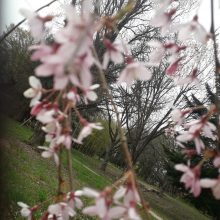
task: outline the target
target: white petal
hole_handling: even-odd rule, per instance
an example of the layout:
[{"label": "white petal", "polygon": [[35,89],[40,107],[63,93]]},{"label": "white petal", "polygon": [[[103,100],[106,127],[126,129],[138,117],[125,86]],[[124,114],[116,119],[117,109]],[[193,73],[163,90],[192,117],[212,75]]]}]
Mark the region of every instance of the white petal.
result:
[{"label": "white petal", "polygon": [[192,140],[193,136],[191,134],[187,133],[184,133],[182,134],[178,136],[177,137],[176,139],[178,140],[176,141],[185,142]]},{"label": "white petal", "polygon": [[39,89],[43,88],[42,87],[40,80],[34,76],[30,76],[29,79],[29,84],[30,84],[32,88]]},{"label": "white petal", "polygon": [[97,210],[96,206],[90,206],[85,208],[84,208],[82,212],[85,214],[92,216],[95,216],[97,214]]},{"label": "white petal", "polygon": [[30,88],[24,92],[23,95],[27,98],[32,98],[36,95],[37,91],[32,88]]},{"label": "white petal", "polygon": [[122,196],[123,198],[126,192],[126,188],[124,187],[120,187],[116,192],[113,197],[114,200],[118,200],[122,198]]},{"label": "white petal", "polygon": [[68,77],[66,76],[62,76],[64,77],[54,77],[54,89],[59,90],[61,90],[65,88],[68,82]]},{"label": "white petal", "polygon": [[26,9],[22,8],[18,11],[24,16],[24,17],[29,19],[37,15],[36,14],[36,13]]},{"label": "white petal", "polygon": [[58,166],[59,164],[59,158],[57,154],[55,152],[54,154],[54,160],[56,165]]},{"label": "white petal", "polygon": [[31,212],[28,208],[23,208],[21,211],[21,215],[24,217],[26,217],[30,216]]},{"label": "white petal", "polygon": [[115,64],[119,64],[123,62],[124,58],[123,60],[123,56],[120,52],[116,51],[118,52],[112,52],[110,53],[111,59]]},{"label": "white petal", "polygon": [[95,198],[99,196],[99,193],[96,191],[90,188],[86,187],[84,187],[82,191],[83,191],[83,195],[90,197],[95,197]]},{"label": "white petal", "polygon": [[123,207],[114,207],[110,209],[108,213],[108,216],[111,220],[111,218],[116,219],[121,218],[124,213],[125,213],[126,209]]},{"label": "white petal", "polygon": [[17,202],[18,205],[23,208],[28,208],[30,207],[26,204],[22,202]]},{"label": "white petal", "polygon": [[90,101],[94,101],[97,100],[98,96],[97,95],[94,91],[90,91],[88,92],[87,92],[86,96]]},{"label": "white petal", "polygon": [[206,178],[202,179],[201,178],[200,183],[201,187],[206,188],[211,188],[216,185],[217,181],[217,180],[210,179]]},{"label": "white petal", "polygon": [[42,157],[46,158],[50,158],[53,154],[52,152],[48,151],[44,151],[43,153],[42,151],[42,155],[41,153]]},{"label": "white petal", "polygon": [[100,84],[95,84],[89,87],[90,90],[94,90],[100,87]]},{"label": "white petal", "polygon": [[79,198],[75,198],[75,204],[78,209],[81,209],[83,207],[83,203],[82,202]]},{"label": "white petal", "polygon": [[183,164],[177,164],[176,166],[175,164],[175,169],[179,171],[185,172],[189,171],[189,167]]},{"label": "white petal", "polygon": [[104,216],[105,216],[107,212],[107,208],[105,198],[101,197],[102,198],[98,198],[96,201],[96,207],[98,214],[100,218],[104,218]]}]

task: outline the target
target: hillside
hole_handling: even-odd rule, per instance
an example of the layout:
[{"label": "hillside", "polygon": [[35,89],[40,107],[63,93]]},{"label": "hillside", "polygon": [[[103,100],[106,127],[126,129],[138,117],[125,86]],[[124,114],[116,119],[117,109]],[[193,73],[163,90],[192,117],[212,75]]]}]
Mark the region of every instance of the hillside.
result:
[{"label": "hillside", "polygon": [[[28,128],[22,127],[16,122],[11,120],[7,122],[7,130],[5,138],[1,140],[1,154],[3,159],[1,166],[3,175],[1,175],[1,180],[4,184],[4,191],[1,196],[2,201],[4,201],[4,207],[1,207],[1,213],[4,213],[4,219],[21,219],[19,212],[19,208],[16,203],[22,201],[31,205],[44,202],[43,208],[47,206],[48,199],[56,192],[57,183],[55,166],[52,160],[47,160],[43,159],[38,151],[26,143],[32,134],[32,133]],[[173,198],[167,195],[160,196],[155,188],[145,183],[141,183],[145,198],[150,203],[153,213],[159,216],[163,219],[188,220],[205,220],[210,219],[192,207],[176,198]],[[91,158],[82,154],[77,151],[73,151],[73,162],[75,181],[75,188],[78,189],[84,186],[89,186],[96,189],[100,189],[104,186],[109,184],[121,174],[121,171],[112,165],[109,166],[106,173],[104,174],[98,169],[99,161],[95,158]],[[79,215],[74,219],[91,219],[84,217],[79,217]],[[154,219],[152,216],[148,219]],[[142,218],[147,219],[147,217]]]}]

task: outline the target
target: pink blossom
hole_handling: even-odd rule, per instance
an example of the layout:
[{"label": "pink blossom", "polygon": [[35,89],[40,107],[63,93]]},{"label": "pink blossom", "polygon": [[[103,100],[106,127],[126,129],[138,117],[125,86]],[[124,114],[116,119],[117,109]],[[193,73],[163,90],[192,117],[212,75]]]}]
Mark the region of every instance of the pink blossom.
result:
[{"label": "pink blossom", "polygon": [[[166,7],[160,7],[155,13],[153,17],[150,22],[151,25],[157,27],[161,27],[161,33],[164,34],[165,34],[169,27],[171,23],[173,15],[176,13],[176,8],[171,9],[169,12],[164,12],[165,8]],[[165,6],[167,6],[166,3]]]},{"label": "pink blossom", "polygon": [[[75,8],[67,4],[64,8],[66,13],[67,19],[67,24],[63,29],[59,31],[55,34],[55,38],[56,42],[63,44],[64,44],[68,42],[75,42],[79,39],[82,38],[83,33],[85,33],[87,37],[85,39],[81,49],[86,48],[92,45],[92,39],[93,33],[95,26],[92,25],[92,18],[91,14],[89,10],[91,10],[91,2],[87,0],[83,1],[82,8],[82,12],[84,13],[79,14]],[[84,49],[83,54],[85,51]]]},{"label": "pink blossom", "polygon": [[69,192],[66,197],[66,201],[68,205],[69,206],[74,210],[75,208],[80,209],[83,207],[83,204],[79,197],[83,195],[83,191],[82,190],[78,190],[74,192]]},{"label": "pink blossom", "polygon": [[191,188],[190,192],[196,197],[198,197],[201,191],[200,180],[199,181],[200,173],[200,167],[198,166],[191,168],[183,164],[177,164],[176,166],[175,164],[175,169],[184,173],[179,181],[184,183],[186,189]]},{"label": "pink blossom", "polygon": [[53,52],[54,54],[55,47],[54,49],[55,44],[54,44],[51,46],[44,44],[38,44],[36,45],[31,45],[29,48],[30,51],[34,51],[31,55],[31,60],[34,61],[40,60],[44,57],[51,55]]},{"label": "pink blossom", "polygon": [[18,202],[17,204],[22,208],[20,212],[21,212],[21,215],[29,220],[32,220],[32,211],[30,207],[26,204],[22,202]]},{"label": "pink blossom", "polygon": [[59,137],[57,137],[56,141],[57,145],[63,144],[66,148],[67,149],[71,149],[72,139],[72,137],[68,134],[64,134],[60,135]]},{"label": "pink blossom", "polygon": [[210,36],[205,29],[198,21],[198,16],[195,16],[192,21],[189,22],[179,26],[178,28],[177,26],[177,30],[179,30],[179,32],[178,36],[179,40],[184,41],[188,40],[189,39],[193,36],[198,41],[204,44],[206,43]]},{"label": "pink blossom", "polygon": [[24,92],[24,96],[27,98],[32,98],[31,103],[30,101],[30,105],[31,107],[35,105],[40,99],[42,95],[42,86],[40,80],[38,79],[34,76],[30,76],[29,79],[29,83],[31,87],[32,88],[30,88]]},{"label": "pink blossom", "polygon": [[[126,188],[124,187],[120,187],[116,192],[113,198],[116,204],[120,205],[125,208],[124,215],[124,219],[131,220],[129,219],[136,220],[141,220],[141,219],[136,210],[136,205],[140,202],[140,198],[138,193],[136,189],[132,184],[128,183]],[[122,204],[121,199],[123,199],[123,203]]]},{"label": "pink blossom", "polygon": [[78,139],[73,139],[76,143],[81,144],[82,144],[82,140],[91,134],[93,129],[102,130],[103,128],[100,123],[88,123],[87,121],[83,120],[83,125],[84,125],[82,130],[80,132],[77,138]]},{"label": "pink blossom", "polygon": [[106,49],[106,51],[103,58],[103,68],[106,69],[110,60],[114,62],[116,64],[122,63],[123,61],[123,57],[121,48],[119,44],[115,43],[113,43],[109,40],[105,38],[103,41],[103,43]]},{"label": "pink blossom", "polygon": [[42,40],[43,36],[44,27],[44,23],[48,21],[52,20],[52,16],[48,16],[44,17],[39,16],[36,12],[33,12],[29,10],[25,9],[20,9],[20,13],[27,19],[29,24],[31,33],[32,35],[37,41]]},{"label": "pink blossom", "polygon": [[48,109],[43,109],[37,114],[36,118],[37,120],[44,124],[46,124],[50,123],[54,121],[54,116],[56,112],[55,109],[51,109],[47,110]]},{"label": "pink blossom", "polygon": [[201,118],[202,119],[192,121],[192,122],[186,124],[185,126],[186,128],[189,127],[189,130],[187,131],[180,132],[180,134],[181,135],[177,136],[177,140],[181,142],[194,141],[198,154],[200,154],[202,149],[206,148],[203,142],[200,138],[200,133],[202,132],[203,135],[214,140],[216,139],[216,137],[213,133],[216,129],[215,125],[207,121],[207,117],[206,115]]},{"label": "pink blossom", "polygon": [[47,133],[45,137],[45,141],[48,142],[50,142],[55,138],[59,136],[60,136],[61,132],[61,126],[57,120],[53,120],[53,121],[49,123],[42,127],[42,130]]},{"label": "pink blossom", "polygon": [[95,84],[91,86],[87,89],[85,89],[81,88],[83,93],[84,99],[86,104],[88,104],[88,100],[91,101],[95,101],[98,97],[96,93],[93,91],[101,86],[99,84]]},{"label": "pink blossom", "polygon": [[90,197],[95,198],[95,204],[94,206],[90,206],[83,209],[83,213],[91,216],[95,216],[97,215],[100,219],[105,220],[109,220],[118,218],[122,217],[125,211],[125,208],[120,206],[110,207],[111,202],[107,197],[107,192],[103,191],[99,193],[99,192],[93,190],[88,188],[84,188],[83,191],[83,195]]},{"label": "pink blossom", "polygon": [[67,203],[61,202],[59,203],[53,204],[48,207],[48,212],[50,213],[48,217],[49,220],[50,218],[54,219],[54,217],[55,217],[60,220],[69,220],[70,217],[73,217],[76,213]]},{"label": "pink blossom", "polygon": [[184,119],[185,115],[191,112],[191,109],[186,109],[182,110],[178,109],[174,109],[171,113],[171,116],[173,121],[178,124],[182,124],[182,123]]},{"label": "pink blossom", "polygon": [[195,146],[198,154],[200,154],[202,149],[205,149],[205,146],[203,142],[200,138],[199,136],[200,132],[200,129],[193,130],[195,129],[190,128],[189,131],[187,131],[181,132],[179,136],[176,137],[177,141],[183,142],[194,141]]},{"label": "pink blossom", "polygon": [[74,88],[70,89],[70,90],[66,95],[67,99],[71,101],[75,104],[80,101],[80,97],[77,92],[77,89],[75,88]]},{"label": "pink blossom", "polygon": [[65,73],[61,71],[60,74],[55,74],[54,77],[54,88],[59,90],[65,88],[69,81],[73,84],[73,85],[87,89],[91,86],[92,82],[92,76],[90,70],[91,66],[95,63],[95,60],[92,55],[90,51],[88,51],[82,55],[76,56],[74,60],[72,62],[72,55],[71,53],[69,57],[65,58],[64,53],[67,54],[67,52],[68,48],[64,50],[64,48],[60,48],[57,53],[56,55],[57,57],[57,61],[56,58],[53,60],[48,60],[45,62],[50,62],[50,64],[52,64],[56,65],[56,62],[60,62],[60,65],[66,65],[67,69],[68,69],[68,73]]},{"label": "pink blossom", "polygon": [[135,80],[150,80],[152,76],[152,73],[148,70],[146,68],[143,62],[130,61],[130,58],[128,62],[128,63],[124,69],[122,71],[120,75],[118,80],[118,84],[120,84],[123,82],[124,82],[128,85],[126,86],[131,86],[132,82]]},{"label": "pink blossom", "polygon": [[182,58],[178,58],[176,59],[171,63],[170,64],[167,68],[165,72],[166,72],[167,75],[172,76],[178,69],[180,65],[180,60],[181,62]]},{"label": "pink blossom", "polygon": [[218,179],[211,179],[205,178],[200,180],[200,185],[204,188],[211,188],[212,190],[213,196],[214,194],[215,199],[220,199],[220,175]]},{"label": "pink blossom", "polygon": [[43,156],[41,157],[48,158],[53,157],[55,162],[58,167],[59,163],[59,158],[57,154],[58,149],[59,149],[56,143],[54,142],[56,141],[52,141],[49,147],[40,146],[37,148],[42,149],[44,150],[41,155]]},{"label": "pink blossom", "polygon": [[178,59],[178,56],[181,51],[187,48],[185,47],[187,46],[180,46],[178,45],[174,42],[170,42],[163,44],[160,42],[156,40],[153,40],[149,42],[148,45],[154,48],[150,54],[149,56],[150,58],[147,64],[150,66],[159,66],[160,63],[162,59],[165,54],[165,52],[168,52],[170,57],[169,56],[169,61],[170,59],[171,63],[175,63]]}]

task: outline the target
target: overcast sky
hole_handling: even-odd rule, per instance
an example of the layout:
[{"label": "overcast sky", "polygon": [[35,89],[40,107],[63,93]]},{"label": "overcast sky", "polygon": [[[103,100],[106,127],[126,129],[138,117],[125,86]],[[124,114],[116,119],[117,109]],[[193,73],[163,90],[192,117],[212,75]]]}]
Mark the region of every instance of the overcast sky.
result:
[{"label": "overcast sky", "polygon": [[[5,0],[3,1],[2,20],[1,18],[3,30],[5,26],[10,24],[11,23],[17,23],[24,18],[18,12],[20,8],[25,8],[33,10],[35,10],[40,7],[51,1],[52,0]],[[199,10],[199,18],[200,24],[201,22],[208,31],[210,28],[210,0],[202,0],[202,2],[201,6]],[[214,0],[215,6],[215,12],[216,18],[215,20],[216,24],[216,28],[220,26],[220,9],[218,4],[218,0]],[[55,3],[49,7],[45,9],[41,13],[45,14],[43,13],[50,11],[54,11],[59,5],[61,3],[66,0],[59,0]]]}]

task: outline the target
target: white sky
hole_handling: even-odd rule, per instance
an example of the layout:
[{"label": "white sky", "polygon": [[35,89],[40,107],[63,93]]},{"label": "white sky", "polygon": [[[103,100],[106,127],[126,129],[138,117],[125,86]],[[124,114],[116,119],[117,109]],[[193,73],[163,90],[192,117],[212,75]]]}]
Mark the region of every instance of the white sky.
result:
[{"label": "white sky", "polygon": [[[33,10],[35,10],[40,7],[51,1],[52,0],[5,0],[3,2],[2,19],[1,19],[3,29],[5,29],[6,25],[8,25],[11,23],[17,23],[21,20],[24,18],[19,14],[19,9],[21,8],[25,8]],[[201,6],[199,10],[199,20],[202,25],[208,30],[210,29],[210,0],[202,0],[202,2]],[[218,0],[214,0],[215,6],[215,17],[216,28],[220,27],[220,9],[219,5]],[[59,0],[55,3],[41,12],[42,13],[57,9],[58,5],[63,2],[63,0]]]}]

